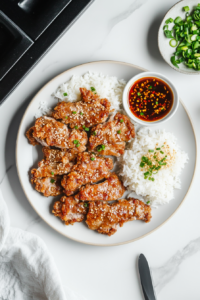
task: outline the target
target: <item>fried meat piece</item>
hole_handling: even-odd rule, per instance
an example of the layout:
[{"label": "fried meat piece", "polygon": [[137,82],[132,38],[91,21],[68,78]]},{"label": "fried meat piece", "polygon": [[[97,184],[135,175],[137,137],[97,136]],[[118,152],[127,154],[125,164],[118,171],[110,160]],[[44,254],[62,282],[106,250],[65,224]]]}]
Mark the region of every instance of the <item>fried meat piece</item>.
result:
[{"label": "fried meat piece", "polygon": [[63,190],[63,189],[61,186],[61,176],[54,176],[54,178],[47,177],[43,178],[36,178],[31,182],[35,184],[35,188],[38,192],[43,193],[43,195],[47,197],[50,196],[56,196],[62,194]]},{"label": "fried meat piece", "polygon": [[91,135],[89,139],[89,150],[92,151],[97,150],[99,154],[106,155],[112,155],[119,156],[123,154],[125,149],[125,142],[129,141],[130,139],[135,137],[135,132],[134,125],[130,121],[128,117],[119,113],[114,116],[114,119],[107,122],[93,127],[91,131]]},{"label": "fried meat piece", "polygon": [[[68,148],[68,149],[77,147],[78,151],[80,152],[85,151],[86,147],[84,146],[86,145],[88,140],[86,132],[84,131],[77,130],[73,129],[73,130],[69,129],[66,125],[52,118],[45,116],[37,119],[34,126],[32,128],[32,138],[33,138],[38,142],[44,146],[54,146],[60,148]],[[31,135],[27,133],[27,138]],[[73,142],[76,141],[76,143]]]},{"label": "fried meat piece", "polygon": [[76,165],[74,165],[71,171],[68,175],[64,175],[61,183],[65,190],[66,195],[69,196],[73,194],[79,190],[82,185],[86,185],[88,183],[94,183],[110,176],[110,172],[109,172],[113,167],[113,160],[110,158],[106,158],[86,152],[82,153],[79,153],[77,157],[77,161]]},{"label": "fried meat piece", "polygon": [[34,181],[36,177],[37,178],[52,177],[53,177],[57,175],[61,175],[66,174],[70,172],[74,164],[72,162],[64,163],[59,163],[47,161],[43,159],[43,160],[38,163],[38,169],[32,169],[31,172],[31,180]]},{"label": "fried meat piece", "polygon": [[100,233],[105,234],[109,236],[113,235],[117,230],[118,224],[121,228],[124,223],[129,221],[136,220],[142,220],[148,223],[151,219],[151,207],[145,204],[141,201],[133,198],[129,198],[128,200],[123,199],[111,204],[106,203],[101,201],[93,202],[89,202],[89,209],[86,222],[90,230],[96,230]]},{"label": "fried meat piece", "polygon": [[75,162],[77,157],[77,155],[79,152],[77,148],[69,149],[61,149],[63,150],[57,149],[52,149],[49,147],[43,147],[42,150],[44,154],[44,159],[51,162],[61,162],[67,164],[65,163],[71,162]]},{"label": "fried meat piece", "polygon": [[[101,154],[102,155],[110,155],[118,157],[124,154],[124,152],[126,144],[125,142],[118,142],[120,143],[110,144],[106,144],[106,146],[103,150],[101,146],[98,148],[97,152]],[[96,151],[95,152],[96,154]]]},{"label": "fried meat piece", "polygon": [[105,181],[102,183],[92,185],[90,184],[86,184],[88,185],[82,187],[77,195],[75,195],[75,199],[83,201],[99,201],[97,200],[109,201],[116,200],[122,197],[125,191],[125,186],[124,188],[123,184],[115,173],[111,173],[109,178]]},{"label": "fried meat piece", "polygon": [[93,126],[93,125],[105,122],[108,117],[110,110],[110,102],[106,99],[102,99],[96,94],[90,91],[85,88],[80,88],[82,100],[77,102],[66,102],[64,101],[59,103],[54,109],[52,116],[56,119],[62,119],[65,124],[69,124],[72,129],[74,126],[78,126],[80,128]]},{"label": "fried meat piece", "polygon": [[64,196],[59,200],[61,201],[56,201],[54,204],[52,212],[55,216],[59,217],[62,221],[64,221],[66,225],[72,224],[70,225],[72,225],[77,222],[82,222],[84,219],[87,212],[87,208],[85,203],[77,201],[72,197],[68,197]]},{"label": "fried meat piece", "polygon": [[34,126],[30,128],[29,128],[27,132],[26,131],[26,136],[28,139],[31,145],[32,144],[33,146],[38,145],[39,145],[39,141],[38,143],[37,140],[33,137],[34,127]]}]

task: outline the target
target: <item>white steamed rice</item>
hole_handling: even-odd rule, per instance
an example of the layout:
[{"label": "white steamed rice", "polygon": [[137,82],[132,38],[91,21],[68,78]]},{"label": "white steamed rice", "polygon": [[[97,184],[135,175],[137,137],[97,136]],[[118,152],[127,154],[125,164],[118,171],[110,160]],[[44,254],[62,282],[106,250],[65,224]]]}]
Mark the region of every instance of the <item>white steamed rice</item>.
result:
[{"label": "white steamed rice", "polygon": [[[181,183],[180,176],[181,172],[188,160],[188,155],[179,148],[176,137],[171,133],[159,130],[160,131],[152,131],[150,128],[144,127],[137,132],[136,138],[129,143],[128,150],[125,150],[125,154],[118,159],[119,167],[119,174],[121,175],[124,185],[131,191],[135,191],[137,195],[140,195],[144,197],[146,201],[150,201],[150,205],[154,207],[168,203],[174,198],[174,188],[179,189],[181,188]],[[157,147],[162,146],[165,142],[169,147],[169,151],[172,158],[172,162],[169,167],[161,168],[158,173],[154,177],[155,181],[151,181],[147,179],[144,179],[144,171],[141,170],[140,164],[142,156],[146,156],[149,149],[154,149]]]},{"label": "white steamed rice", "polygon": [[[122,108],[122,96],[123,92],[126,82],[122,79],[120,80],[116,77],[105,75],[98,73],[90,71],[81,76],[73,75],[70,80],[60,85],[53,95],[55,97],[60,101],[74,102],[81,99],[79,87],[84,87],[90,90],[91,86],[95,88],[98,95],[102,98],[107,98],[111,103],[112,109],[118,110]],[[64,96],[64,92],[68,94],[68,96]]]}]

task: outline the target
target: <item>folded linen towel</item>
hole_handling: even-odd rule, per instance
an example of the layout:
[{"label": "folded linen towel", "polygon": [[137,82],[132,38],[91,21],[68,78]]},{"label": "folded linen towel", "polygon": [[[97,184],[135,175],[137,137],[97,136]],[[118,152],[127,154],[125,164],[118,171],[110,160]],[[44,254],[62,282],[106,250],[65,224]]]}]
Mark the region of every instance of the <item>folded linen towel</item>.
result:
[{"label": "folded linen towel", "polygon": [[46,246],[42,240],[38,236],[20,229],[10,227],[10,220],[7,207],[0,190],[0,300],[47,300],[45,299],[54,300],[83,300],[83,298],[77,295],[68,289],[64,291],[58,272],[53,259]]}]

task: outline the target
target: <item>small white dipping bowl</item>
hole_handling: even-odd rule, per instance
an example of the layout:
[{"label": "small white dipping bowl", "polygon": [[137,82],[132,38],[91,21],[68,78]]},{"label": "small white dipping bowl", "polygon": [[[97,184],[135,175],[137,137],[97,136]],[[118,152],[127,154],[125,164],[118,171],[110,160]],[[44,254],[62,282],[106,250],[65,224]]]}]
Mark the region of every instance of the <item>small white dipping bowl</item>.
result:
[{"label": "small white dipping bowl", "polygon": [[[126,85],[123,92],[123,105],[124,109],[130,118],[135,122],[142,125],[147,126],[152,126],[160,124],[168,120],[174,115],[178,108],[179,103],[179,99],[178,92],[176,88],[172,82],[166,77],[159,73],[153,72],[143,72],[131,78]],[[163,118],[159,120],[155,121],[144,121],[138,118],[131,112],[129,102],[129,93],[131,88],[136,81],[146,77],[152,77],[157,78],[165,82],[171,88],[173,95],[173,105],[171,109],[167,115]]]}]

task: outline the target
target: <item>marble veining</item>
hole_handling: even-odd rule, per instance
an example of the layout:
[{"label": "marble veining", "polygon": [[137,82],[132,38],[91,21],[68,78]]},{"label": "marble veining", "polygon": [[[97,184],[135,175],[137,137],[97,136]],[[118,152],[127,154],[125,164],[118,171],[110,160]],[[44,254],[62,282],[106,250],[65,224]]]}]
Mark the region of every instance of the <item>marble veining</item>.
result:
[{"label": "marble veining", "polygon": [[16,164],[11,164],[6,170],[3,176],[0,180],[0,186],[2,184],[7,174],[15,165]]},{"label": "marble veining", "polygon": [[200,237],[194,240],[193,240],[187,244],[184,248],[180,250],[176,253],[162,266],[158,268],[151,268],[152,278],[153,276],[153,281],[156,293],[157,294],[166,286],[169,281],[173,280],[173,279],[179,271],[179,268],[182,263],[188,258],[200,251]]},{"label": "marble veining", "polygon": [[100,45],[97,50],[98,51],[103,47],[108,39],[111,32],[115,27],[115,26],[129,18],[130,16],[144,4],[149,0],[134,0],[132,4],[118,15],[111,19],[109,23],[107,32],[105,36],[102,40]]}]

